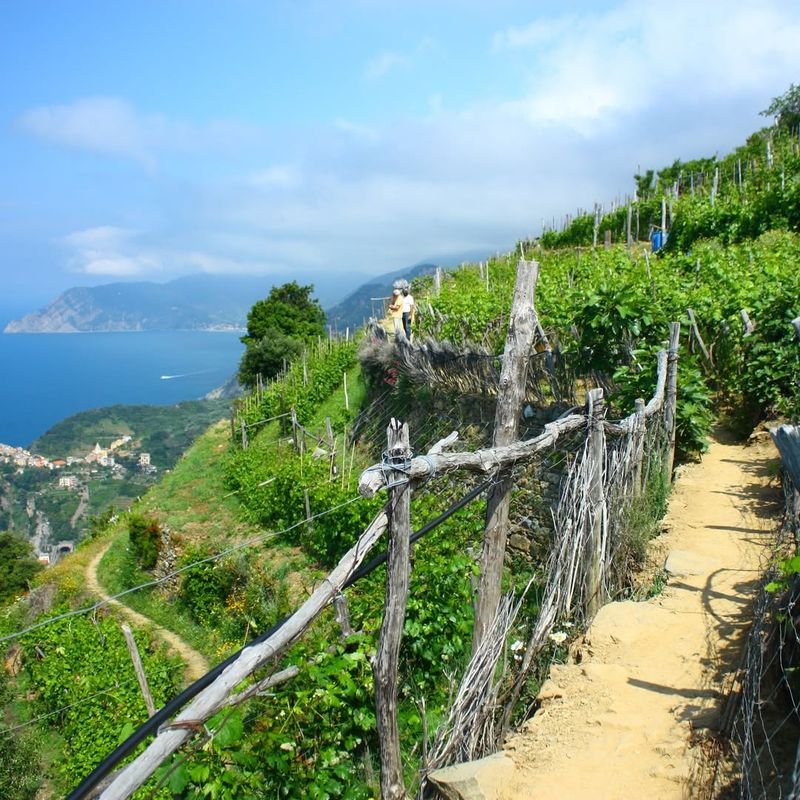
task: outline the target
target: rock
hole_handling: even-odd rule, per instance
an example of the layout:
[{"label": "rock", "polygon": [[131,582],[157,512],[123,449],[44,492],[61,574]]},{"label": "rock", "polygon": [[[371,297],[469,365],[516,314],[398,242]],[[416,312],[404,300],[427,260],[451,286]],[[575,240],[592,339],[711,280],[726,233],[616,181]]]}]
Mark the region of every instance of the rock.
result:
[{"label": "rock", "polygon": [[20,672],[22,665],[22,647],[17,643],[15,643],[7,650],[4,664],[5,672],[11,677],[15,677]]},{"label": "rock", "polygon": [[515,769],[514,762],[502,752],[478,760],[439,769],[429,773],[428,780],[449,800],[500,800],[503,790],[512,779]]},{"label": "rock", "polygon": [[530,553],[530,541],[526,536],[519,534],[512,534],[508,540],[508,544],[509,548],[528,554]]},{"label": "rock", "polygon": [[678,550],[673,550],[667,557],[665,565],[665,569],[670,575],[677,576],[686,576],[707,574],[712,572],[718,568],[720,564],[712,559],[697,554],[690,551]]}]

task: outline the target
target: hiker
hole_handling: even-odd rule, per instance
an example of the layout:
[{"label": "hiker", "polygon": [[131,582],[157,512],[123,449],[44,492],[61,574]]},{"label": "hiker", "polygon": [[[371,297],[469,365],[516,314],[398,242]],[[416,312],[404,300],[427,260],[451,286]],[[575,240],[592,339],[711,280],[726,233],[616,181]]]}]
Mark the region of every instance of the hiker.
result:
[{"label": "hiker", "polygon": [[411,342],[412,330],[412,325],[415,319],[416,313],[416,305],[413,297],[410,293],[408,286],[402,290],[402,322],[404,331],[407,339]]},{"label": "hiker", "polygon": [[391,301],[388,307],[390,318],[393,324],[392,333],[397,334],[402,323],[403,303],[403,298],[401,289],[395,288],[392,295]]}]

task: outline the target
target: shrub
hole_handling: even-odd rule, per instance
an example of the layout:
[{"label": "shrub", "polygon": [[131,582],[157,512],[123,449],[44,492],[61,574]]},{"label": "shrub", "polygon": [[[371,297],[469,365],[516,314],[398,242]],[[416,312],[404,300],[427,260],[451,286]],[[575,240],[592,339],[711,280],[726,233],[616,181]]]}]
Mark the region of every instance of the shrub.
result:
[{"label": "shrub", "polygon": [[132,552],[137,562],[141,568],[148,570],[155,568],[160,550],[162,532],[158,521],[154,518],[138,514],[131,514],[128,521],[129,539]]}]

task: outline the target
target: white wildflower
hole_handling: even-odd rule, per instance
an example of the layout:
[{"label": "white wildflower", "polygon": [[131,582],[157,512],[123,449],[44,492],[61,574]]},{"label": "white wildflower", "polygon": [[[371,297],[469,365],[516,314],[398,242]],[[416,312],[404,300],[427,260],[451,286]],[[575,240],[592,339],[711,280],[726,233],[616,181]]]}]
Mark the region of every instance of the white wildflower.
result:
[{"label": "white wildflower", "polygon": [[559,631],[549,634],[549,639],[557,644],[561,644],[567,639],[568,635],[567,632]]}]

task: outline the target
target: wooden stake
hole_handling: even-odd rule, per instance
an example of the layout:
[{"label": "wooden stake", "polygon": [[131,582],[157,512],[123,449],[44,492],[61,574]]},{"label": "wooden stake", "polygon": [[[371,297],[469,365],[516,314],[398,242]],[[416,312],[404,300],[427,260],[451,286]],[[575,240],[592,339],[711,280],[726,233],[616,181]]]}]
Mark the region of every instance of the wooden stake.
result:
[{"label": "wooden stake", "polygon": [[634,496],[639,496],[643,490],[642,481],[643,446],[645,431],[645,403],[644,399],[639,398],[635,400],[635,407],[636,421],[634,431],[634,466],[632,482],[632,487]]},{"label": "wooden stake", "polygon": [[347,375],[346,371],[343,375],[344,399],[345,409],[349,411],[349,400],[347,382]]},{"label": "wooden stake", "polygon": [[123,623],[121,627],[133,664],[136,675],[147,711],[149,717],[155,716],[156,708],[152,696],[134,637],[130,627],[127,623]]},{"label": "wooden stake", "polygon": [[700,348],[706,362],[712,367],[714,366],[712,358],[701,336],[698,328],[693,310],[691,308],[687,308],[687,315],[688,315],[692,332]]},{"label": "wooden stake", "polygon": [[667,478],[671,483],[674,460],[676,433],[677,374],[680,327],[680,322],[672,322],[670,326],[670,334],[668,354],[666,392],[664,410],[664,425],[668,438],[669,444],[665,468]]},{"label": "wooden stake", "polygon": [[597,388],[589,391],[587,396],[589,424],[587,457],[590,461],[588,496],[591,530],[587,550],[587,565],[585,590],[587,619],[591,619],[597,614],[603,602],[602,581],[602,535],[605,516],[604,478],[605,438],[603,423],[604,405],[602,388]]},{"label": "wooden stake", "polygon": [[295,450],[298,452],[300,451],[300,446],[298,438],[298,423],[297,418],[296,411],[293,406],[290,411],[291,415],[292,438]]},{"label": "wooden stake", "polygon": [[[390,473],[389,532],[385,608],[378,648],[374,663],[377,727],[380,744],[381,778],[381,799],[386,800],[403,800],[407,797],[403,777],[397,714],[398,659],[404,624],[410,576],[410,505],[411,487],[405,472],[397,470]],[[403,464],[411,456],[408,427],[393,418],[387,430],[387,451],[390,463]]]},{"label": "wooden stake", "polygon": [[[518,263],[516,281],[498,391],[493,447],[508,445],[516,440],[525,390],[528,365],[536,328],[537,318],[534,305],[536,284],[539,272],[538,262],[520,259]],[[486,524],[481,559],[479,587],[476,602],[473,642],[473,653],[477,649],[493,620],[500,600],[502,572],[506,545],[510,497],[512,484],[510,476],[506,471],[488,493]]]}]

